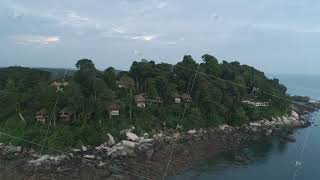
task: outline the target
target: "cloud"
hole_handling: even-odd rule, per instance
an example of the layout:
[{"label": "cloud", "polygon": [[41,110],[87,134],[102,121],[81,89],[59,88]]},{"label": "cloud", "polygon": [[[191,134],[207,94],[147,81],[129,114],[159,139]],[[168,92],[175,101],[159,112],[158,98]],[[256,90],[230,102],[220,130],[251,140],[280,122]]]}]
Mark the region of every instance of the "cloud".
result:
[{"label": "cloud", "polygon": [[320,28],[318,27],[308,27],[288,25],[284,24],[266,23],[255,23],[250,25],[252,28],[261,29],[277,31],[284,31],[300,33],[318,33],[320,32]]},{"label": "cloud", "polygon": [[9,36],[9,39],[12,39],[16,44],[23,45],[30,45],[43,46],[60,42],[60,37],[56,36],[50,36],[32,35],[15,35],[13,36]]},{"label": "cloud", "polygon": [[113,27],[111,30],[116,33],[123,34],[127,32],[126,28],[119,26],[121,27]]},{"label": "cloud", "polygon": [[131,37],[131,39],[136,40],[151,41],[157,38],[157,36],[155,35],[145,35],[143,36],[137,36]]},{"label": "cloud", "polygon": [[167,3],[163,1],[160,1],[159,3],[158,1],[157,8],[161,9],[167,6]]},{"label": "cloud", "polygon": [[91,18],[81,15],[75,11],[73,10],[62,10],[48,9],[32,8],[15,3],[10,3],[12,4],[8,4],[8,8],[12,11],[13,15],[13,18],[19,18],[23,16],[26,17],[34,17],[39,18],[46,19],[55,23],[56,25],[61,26],[66,26],[76,28],[96,29],[100,29],[103,25],[103,23],[93,18]]},{"label": "cloud", "polygon": [[223,19],[223,21],[221,21],[221,23],[232,28],[246,28],[255,30],[274,31],[280,31],[296,33],[320,33],[320,26],[319,26],[301,25],[303,24],[298,25],[282,23],[278,23],[258,22],[251,22],[246,20],[242,20],[238,19],[239,20],[234,19],[230,20],[231,19]]},{"label": "cloud", "polygon": [[64,12],[60,14],[56,13],[54,16],[53,14],[51,15],[55,18],[54,19],[58,20],[61,25],[67,25],[75,27],[82,27],[88,25],[90,25],[92,23],[88,17],[85,17],[81,16],[75,12],[73,11],[67,11],[69,12]]},{"label": "cloud", "polygon": [[175,41],[162,41],[159,43],[164,44],[177,44],[177,42]]}]

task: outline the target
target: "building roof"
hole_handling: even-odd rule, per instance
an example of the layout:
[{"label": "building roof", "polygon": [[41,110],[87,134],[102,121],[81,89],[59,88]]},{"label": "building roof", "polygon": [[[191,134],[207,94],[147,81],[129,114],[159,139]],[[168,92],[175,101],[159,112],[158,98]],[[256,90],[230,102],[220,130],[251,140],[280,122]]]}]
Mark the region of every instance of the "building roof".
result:
[{"label": "building roof", "polygon": [[119,109],[120,108],[118,104],[114,103],[109,105],[108,104],[107,109]]},{"label": "building roof", "polygon": [[191,99],[191,96],[188,94],[185,93],[181,95],[181,98],[184,99]]},{"label": "building roof", "polygon": [[254,101],[256,98],[256,96],[252,94],[248,94],[250,95],[246,95],[242,97],[242,100],[247,100]]},{"label": "building roof", "polygon": [[140,94],[135,96],[135,101],[138,102],[145,102],[146,101],[143,95],[144,94]]},{"label": "building roof", "polygon": [[70,83],[66,81],[62,82],[55,81],[51,83],[51,86],[57,86],[55,87],[62,86],[68,86],[69,84]]}]

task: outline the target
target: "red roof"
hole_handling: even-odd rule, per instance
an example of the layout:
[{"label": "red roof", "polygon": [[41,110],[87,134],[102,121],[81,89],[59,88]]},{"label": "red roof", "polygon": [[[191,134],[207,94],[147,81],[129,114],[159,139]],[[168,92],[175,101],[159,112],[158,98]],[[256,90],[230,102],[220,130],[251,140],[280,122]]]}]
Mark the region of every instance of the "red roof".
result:
[{"label": "red roof", "polygon": [[141,93],[140,95],[136,95],[135,97],[135,101],[138,102],[145,102],[145,99]]}]

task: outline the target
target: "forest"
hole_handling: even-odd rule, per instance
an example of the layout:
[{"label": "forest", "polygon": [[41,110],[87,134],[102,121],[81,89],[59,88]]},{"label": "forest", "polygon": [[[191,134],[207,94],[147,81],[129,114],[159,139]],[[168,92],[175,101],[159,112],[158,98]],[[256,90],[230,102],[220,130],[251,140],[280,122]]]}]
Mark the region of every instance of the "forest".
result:
[{"label": "forest", "polygon": [[[58,77],[45,69],[26,68],[17,66],[0,69],[0,131],[32,142],[41,144],[49,123],[51,123],[46,146],[63,149],[89,144],[93,145],[102,143],[108,132],[118,139],[122,138],[120,131],[134,125],[137,134],[149,133],[151,135],[166,128],[176,128],[178,124],[185,130],[219,125],[225,123],[232,125],[239,125],[252,121],[286,114],[292,109],[289,103],[269,94],[289,98],[286,87],[279,83],[279,79],[268,79],[264,73],[252,67],[235,62],[220,61],[211,55],[204,54],[201,63],[197,63],[190,55],[185,55],[181,61],[174,65],[166,63],[158,63],[148,60],[134,61],[129,71],[119,71],[109,66],[103,71],[98,71],[91,59],[79,59],[75,64],[77,70]],[[0,135],[0,142],[31,146],[31,144]],[[268,106],[254,106],[243,102],[249,98],[251,101],[268,102]]]}]

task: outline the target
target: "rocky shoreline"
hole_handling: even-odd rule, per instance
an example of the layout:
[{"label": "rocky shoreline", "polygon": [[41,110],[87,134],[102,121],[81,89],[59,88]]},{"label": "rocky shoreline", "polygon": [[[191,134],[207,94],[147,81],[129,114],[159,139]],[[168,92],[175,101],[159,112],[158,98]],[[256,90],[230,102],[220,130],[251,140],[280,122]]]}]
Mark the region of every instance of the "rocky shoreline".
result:
[{"label": "rocky shoreline", "polygon": [[[140,137],[133,133],[134,127],[123,131],[127,138],[126,140],[116,143],[111,134],[108,134],[104,143],[97,147],[87,146],[83,146],[79,149],[74,149],[67,153],[60,153],[60,155],[43,155],[40,157],[35,151],[18,146],[5,145],[0,143],[0,160],[4,162],[15,162],[13,166],[9,168],[8,179],[12,179],[12,171],[18,177],[13,179],[27,179],[32,177],[35,167],[37,167],[37,179],[153,179],[161,177],[165,170],[167,162],[173,143],[177,142],[168,171],[168,176],[180,173],[205,160],[216,157],[222,152],[236,152],[240,149],[249,145],[257,141],[261,138],[278,136],[283,142],[294,141],[294,138],[290,135],[295,128],[302,128],[310,125],[309,118],[309,110],[304,110],[299,112],[292,111],[291,115],[275,118],[262,120],[243,125],[239,127],[233,127],[225,124],[220,126],[203,129],[195,129],[184,132],[184,131],[165,130],[149,138],[147,133]],[[249,159],[239,154],[235,153],[234,160],[243,163],[248,163]],[[0,172],[6,180],[6,172],[0,165]]]}]

